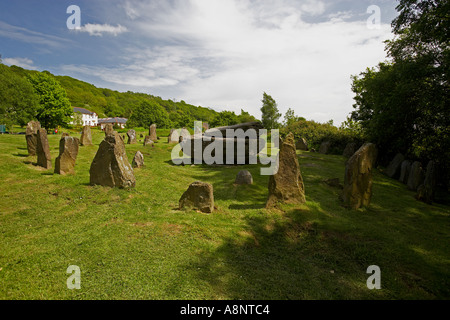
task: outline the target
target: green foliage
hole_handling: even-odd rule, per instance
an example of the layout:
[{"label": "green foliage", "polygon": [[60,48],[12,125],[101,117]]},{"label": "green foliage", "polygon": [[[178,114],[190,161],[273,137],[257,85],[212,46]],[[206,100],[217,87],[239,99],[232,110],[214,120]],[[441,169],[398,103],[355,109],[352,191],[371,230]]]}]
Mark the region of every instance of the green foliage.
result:
[{"label": "green foliage", "polygon": [[239,119],[237,115],[234,112],[230,111],[223,111],[219,113],[218,113],[210,123],[211,127],[216,127],[227,126],[237,124],[239,123]]},{"label": "green foliage", "polygon": [[238,122],[241,123],[254,122],[258,120],[247,112],[245,112],[242,108],[241,111],[240,115],[238,115]]},{"label": "green foliage", "polygon": [[156,124],[160,128],[168,128],[171,126],[171,122],[167,113],[165,109],[155,102],[151,101],[143,101],[139,107],[135,109],[133,113],[129,119],[127,123],[127,127],[131,128],[136,127],[148,127],[152,124]]},{"label": "green foliage", "polygon": [[49,129],[55,128],[58,126],[67,126],[70,121],[73,114],[73,110],[65,90],[60,85],[58,81],[49,73],[45,71],[41,73],[36,73],[29,76],[29,80],[33,86],[34,90],[38,97],[39,103],[36,117],[40,122],[42,127]]},{"label": "green foliage", "polygon": [[272,97],[264,92],[262,101],[263,105],[261,109],[262,115],[262,123],[265,129],[274,129],[279,127],[278,119],[281,117],[281,113],[278,112],[278,110],[276,102]]},{"label": "green foliage", "polygon": [[32,86],[26,78],[16,73],[11,69],[0,63],[0,124],[4,124],[10,129],[14,123],[22,126],[26,125],[28,121],[33,120],[36,116],[38,101],[37,97],[34,93]]}]

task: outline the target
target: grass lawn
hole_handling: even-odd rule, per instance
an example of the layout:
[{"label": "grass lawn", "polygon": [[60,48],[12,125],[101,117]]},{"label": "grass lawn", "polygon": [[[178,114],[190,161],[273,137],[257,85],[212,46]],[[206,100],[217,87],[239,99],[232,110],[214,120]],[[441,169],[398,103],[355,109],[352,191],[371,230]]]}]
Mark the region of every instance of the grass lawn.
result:
[{"label": "grass lawn", "polygon": [[[36,157],[28,157],[24,135],[0,135],[0,299],[450,299],[450,207],[438,204],[428,205],[414,200],[414,192],[408,191],[406,186],[375,171],[372,204],[368,209],[350,211],[342,207],[339,198],[340,190],[322,183],[323,179],[339,177],[343,181],[345,161],[344,157],[297,151],[305,185],[307,203],[301,206],[287,205],[275,210],[265,210],[268,177],[259,175],[259,166],[174,166],[170,160],[171,147],[163,137],[154,147],[143,147],[141,137],[139,144],[126,146],[130,163],[137,149],[144,154],[146,167],[135,170],[137,183],[134,189],[128,190],[89,185],[89,168],[104,134],[94,129],[94,146],[80,147],[74,175],[61,176],[35,166]],[[191,182],[198,180],[213,183],[217,210],[211,214],[177,210],[178,201]],[[375,264],[381,268],[381,290],[369,290],[366,285],[367,267]],[[65,272],[70,264],[81,268],[81,290],[69,290],[65,282],[70,275]],[[253,174],[254,184],[250,186],[233,186],[235,176],[241,169],[248,169]],[[53,165],[58,153],[59,135],[49,135]]]}]

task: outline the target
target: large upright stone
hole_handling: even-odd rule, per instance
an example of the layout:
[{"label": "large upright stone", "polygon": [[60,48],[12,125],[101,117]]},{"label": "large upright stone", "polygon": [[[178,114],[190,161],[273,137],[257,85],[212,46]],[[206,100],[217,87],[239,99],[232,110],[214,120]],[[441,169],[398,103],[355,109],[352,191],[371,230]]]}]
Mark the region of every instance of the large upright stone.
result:
[{"label": "large upright stone", "polygon": [[154,141],[150,139],[150,137],[151,136],[147,135],[144,140],[144,141],[143,145],[145,146],[149,145],[153,145],[154,143]]},{"label": "large upright stone", "polygon": [[418,187],[422,184],[424,179],[424,175],[421,162],[416,161],[412,164],[407,183],[408,190],[409,189],[413,191],[417,191]]},{"label": "large upright stone", "polygon": [[191,138],[190,132],[185,128],[182,128],[180,132],[180,136],[179,140],[180,142],[184,140],[186,140],[190,138]]},{"label": "large upright stone", "polygon": [[296,143],[296,148],[297,150],[308,151],[308,145],[306,139],[302,138],[299,138]]},{"label": "large upright stone", "polygon": [[38,165],[44,168],[48,169],[52,167],[50,151],[49,143],[48,142],[47,133],[46,129],[41,128],[37,130],[37,145],[36,149],[37,159],[37,165]]},{"label": "large upright stone", "polygon": [[407,160],[404,160],[401,165],[400,168],[400,174],[399,181],[405,184],[407,184],[411,168],[411,161]]},{"label": "large upright stone", "polygon": [[156,128],[156,124],[152,124],[149,129],[149,133],[150,139],[151,140],[154,142],[158,141],[157,140]]},{"label": "large upright stone", "polygon": [[278,171],[269,178],[269,196],[266,204],[266,208],[274,207],[278,202],[289,203],[297,203],[301,204],[306,202],[304,185],[296,152],[294,137],[292,133],[289,133],[283,142],[282,142],[278,156]]},{"label": "large upright stone", "polygon": [[104,130],[105,132],[105,136],[113,134],[114,130],[113,124],[111,123],[107,123]]},{"label": "large upright stone", "polygon": [[168,143],[179,143],[180,135],[180,130],[175,129],[171,129],[170,133],[168,137]]},{"label": "large upright stone", "polygon": [[425,178],[423,184],[422,184],[418,187],[416,196],[417,200],[420,200],[426,202],[424,203],[432,204],[434,197],[435,190],[436,184],[436,166],[435,162],[431,160],[431,161],[428,162],[426,170]]},{"label": "large upright stone", "polygon": [[136,182],[132,166],[131,165],[128,160],[123,140],[117,132],[114,132],[113,134],[106,136],[100,145],[96,155],[90,167],[90,183],[93,185],[100,185],[104,186],[125,188],[126,187],[134,187]]},{"label": "large upright stone", "polygon": [[343,156],[347,158],[349,158],[357,151],[357,147],[356,143],[352,142],[351,142],[347,144],[343,152]]},{"label": "large upright stone", "polygon": [[386,169],[386,175],[390,177],[391,178],[397,179],[400,175],[401,167],[402,162],[406,159],[405,158],[401,153],[397,153],[393,160],[391,161]]},{"label": "large upright stone", "polygon": [[372,169],[377,157],[377,150],[375,145],[371,143],[365,143],[362,147],[355,152],[349,159],[346,164],[344,181],[343,198],[345,205],[352,209],[357,209],[363,206],[367,206],[370,204],[372,193]]},{"label": "large upright stone", "polygon": [[36,155],[37,141],[37,132],[41,127],[40,123],[37,121],[30,121],[27,125],[26,132],[26,136],[25,134],[27,144],[28,156],[32,156]]},{"label": "large upright stone", "polygon": [[144,166],[144,158],[143,154],[139,151],[137,151],[132,161],[132,164],[133,168],[140,168]]},{"label": "large upright stone", "polygon": [[193,208],[205,213],[212,213],[214,209],[214,202],[213,187],[211,184],[198,181],[192,183],[189,187],[187,191],[185,191],[179,201],[179,209],[189,208]]},{"label": "large upright stone", "polygon": [[74,174],[74,168],[79,148],[79,139],[74,137],[66,136],[60,139],[59,148],[59,155],[55,161],[55,173],[60,174]]},{"label": "large upright stone", "polygon": [[319,150],[319,153],[326,154],[330,153],[329,152],[329,150],[331,146],[331,142],[327,141],[323,142],[322,141],[322,145],[321,143]]},{"label": "large upright stone", "polygon": [[128,138],[128,142],[126,143],[131,144],[136,144],[137,142],[136,135],[136,131],[132,129],[128,130],[127,134]]},{"label": "large upright stone", "polygon": [[84,126],[82,130],[82,132],[80,140],[80,144],[83,146],[93,145],[92,144],[92,135],[90,126]]}]

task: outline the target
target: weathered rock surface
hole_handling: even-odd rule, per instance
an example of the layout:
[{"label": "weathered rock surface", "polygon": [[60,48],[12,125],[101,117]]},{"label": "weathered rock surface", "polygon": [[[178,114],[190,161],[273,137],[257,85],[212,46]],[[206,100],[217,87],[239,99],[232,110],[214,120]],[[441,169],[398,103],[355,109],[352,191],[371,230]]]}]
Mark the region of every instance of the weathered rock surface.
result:
[{"label": "weathered rock surface", "polygon": [[408,160],[404,160],[401,165],[400,168],[400,174],[399,181],[405,184],[407,184],[409,175],[410,173],[412,163]]},{"label": "weathered rock surface", "polygon": [[143,145],[145,146],[149,145],[153,145],[154,143],[153,139],[152,141],[149,135],[147,135],[144,140],[144,141]]},{"label": "weathered rock surface", "polygon": [[136,131],[133,129],[129,129],[131,130],[128,130],[127,134],[128,138],[128,142],[126,143],[131,144],[135,144],[137,143],[136,136]]},{"label": "weathered rock surface", "polygon": [[37,160],[37,165],[38,165],[44,168],[48,169],[52,167],[50,151],[49,143],[48,142],[47,133],[46,129],[41,128],[37,130],[37,144],[36,148]]},{"label": "weathered rock surface", "polygon": [[179,201],[179,209],[191,208],[196,209],[202,212],[207,213],[212,213],[214,209],[214,202],[213,187],[211,184],[198,181],[190,185],[187,191],[185,191]]},{"label": "weathered rock surface", "polygon": [[157,140],[156,128],[156,124],[152,124],[149,129],[149,133],[150,139],[151,140],[154,142],[158,141]]},{"label": "weathered rock surface", "polygon": [[78,154],[79,146],[79,139],[74,137],[67,136],[60,138],[59,151],[59,155],[55,161],[55,173],[60,174],[71,174],[75,173],[74,169],[76,160]]},{"label": "weathered rock surface", "polygon": [[352,209],[357,209],[364,206],[368,206],[370,204],[372,193],[372,172],[377,156],[377,150],[375,145],[371,143],[365,143],[362,147],[355,152],[349,159],[346,164],[344,181],[343,198],[345,205]]},{"label": "weathered rock surface", "polygon": [[30,156],[34,156],[36,155],[37,141],[37,132],[41,127],[40,123],[37,121],[29,121],[27,125],[26,132],[26,136],[25,134],[27,145],[28,155]]},{"label": "weathered rock surface", "polygon": [[297,150],[308,151],[308,145],[306,139],[302,138],[299,138],[296,143],[296,148]]},{"label": "weathered rock surface", "polygon": [[423,183],[424,179],[424,175],[422,165],[420,162],[416,161],[412,164],[411,168],[410,173],[408,177],[407,185],[408,189],[412,190],[413,191],[417,191],[418,187]]},{"label": "weathered rock surface", "polygon": [[182,130],[172,129],[168,137],[168,143],[179,143],[180,137],[180,131]]},{"label": "weathered rock surface", "polygon": [[328,154],[329,152],[329,150],[331,146],[331,142],[327,141],[323,142],[321,143],[323,144],[321,144],[318,152],[324,154]]},{"label": "weathered rock surface", "polygon": [[399,178],[401,169],[401,165],[405,158],[401,153],[397,153],[393,160],[391,161],[386,169],[386,175],[390,177],[395,179]]},{"label": "weathered rock surface", "polygon": [[238,172],[238,173],[235,180],[235,184],[242,185],[249,184],[253,184],[253,179],[251,173],[247,170],[242,170]]},{"label": "weathered rock surface", "polygon": [[104,130],[105,134],[105,136],[113,134],[114,130],[113,124],[111,123],[107,123]]},{"label": "weathered rock surface", "polygon": [[137,151],[132,161],[132,164],[133,168],[140,168],[144,166],[144,158],[143,154],[139,151]]},{"label": "weathered rock surface", "polygon": [[96,155],[90,167],[90,183],[93,185],[98,185],[123,188],[128,187],[134,187],[136,182],[132,166],[131,165],[128,160],[123,140],[117,132],[114,132],[113,134],[106,136],[100,145]]},{"label": "weathered rock surface", "polygon": [[343,156],[349,158],[357,151],[357,144],[353,142],[351,142],[347,144],[343,152]]},{"label": "weathered rock surface", "polygon": [[269,188],[269,196],[266,204],[266,208],[274,207],[278,202],[289,203],[297,203],[301,204],[306,202],[305,195],[305,190],[303,180],[301,174],[295,147],[294,137],[292,133],[289,133],[285,139],[281,144],[280,150],[278,156],[278,170],[276,174],[270,176],[268,190]]},{"label": "weathered rock surface", "polygon": [[90,126],[84,126],[82,130],[82,132],[80,140],[80,144],[83,146],[93,145],[92,144],[92,135]]},{"label": "weathered rock surface", "polygon": [[424,183],[419,186],[417,190],[416,199],[424,202],[430,204],[433,202],[436,185],[436,166],[435,162],[431,160],[431,161],[428,162],[425,176]]}]

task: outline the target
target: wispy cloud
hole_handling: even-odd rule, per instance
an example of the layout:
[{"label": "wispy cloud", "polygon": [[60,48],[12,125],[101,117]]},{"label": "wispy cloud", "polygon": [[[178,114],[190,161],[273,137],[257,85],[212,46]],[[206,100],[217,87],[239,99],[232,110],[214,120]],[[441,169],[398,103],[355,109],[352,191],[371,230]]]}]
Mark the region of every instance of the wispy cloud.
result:
[{"label": "wispy cloud", "polygon": [[90,34],[88,35],[95,36],[103,36],[103,34],[110,34],[116,36],[119,34],[129,31],[126,27],[120,25],[114,26],[107,24],[92,24],[88,23],[88,24],[81,26],[81,28],[77,29],[76,30],[80,32],[86,32]]},{"label": "wispy cloud", "polygon": [[26,69],[30,69],[34,70],[38,68],[33,65],[33,61],[31,59],[25,58],[15,57],[13,58],[3,58],[2,61],[5,64],[11,66],[11,65],[15,65]]}]

